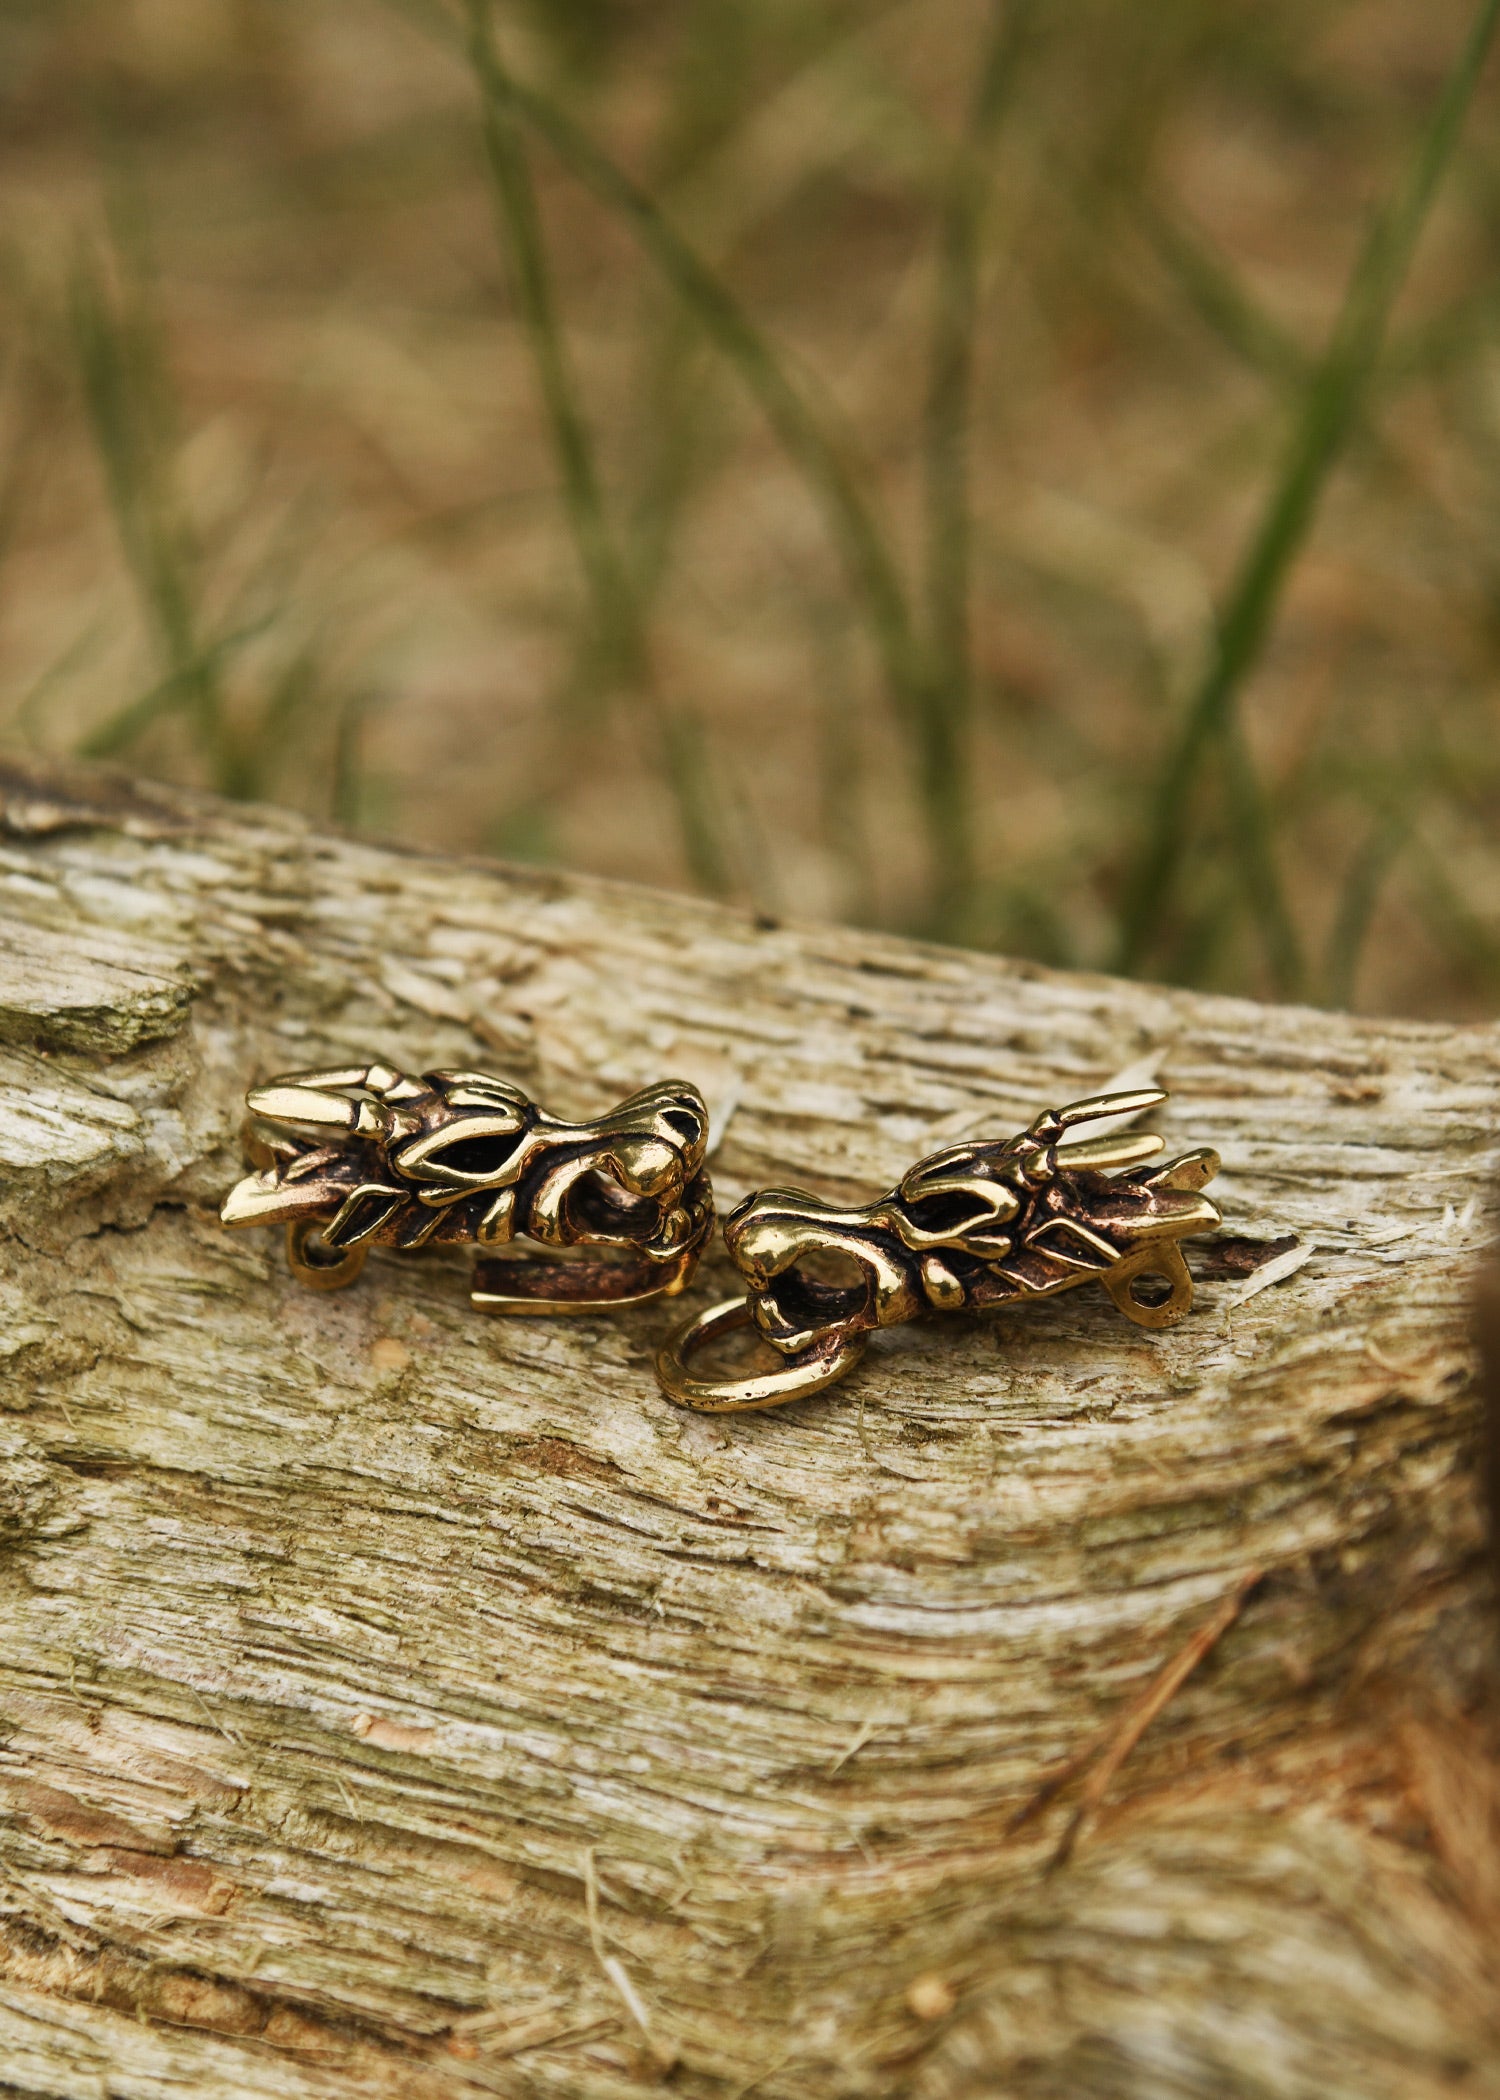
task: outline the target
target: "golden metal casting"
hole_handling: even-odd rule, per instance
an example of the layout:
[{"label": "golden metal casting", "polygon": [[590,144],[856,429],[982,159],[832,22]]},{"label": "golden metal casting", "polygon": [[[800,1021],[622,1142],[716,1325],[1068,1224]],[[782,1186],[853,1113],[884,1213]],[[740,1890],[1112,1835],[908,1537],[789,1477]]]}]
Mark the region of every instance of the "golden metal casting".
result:
[{"label": "golden metal casting", "polygon": [[[1168,1098],[1152,1088],[1086,1099],[1038,1116],[1028,1131],[1003,1142],[960,1142],[916,1164],[893,1192],[865,1207],[840,1208],[798,1189],[764,1189],[742,1202],[724,1222],[725,1243],[749,1290],[679,1326],[657,1354],[658,1378],[670,1399],[704,1412],[748,1411],[771,1407],[830,1385],[859,1363],[871,1332],[934,1312],[987,1312],[1098,1281],[1125,1317],[1148,1329],[1173,1327],[1190,1309],[1193,1287],[1178,1241],[1216,1228],[1221,1214],[1201,1190],[1219,1169],[1218,1154],[1204,1149],[1149,1167],[1165,1142],[1153,1133],[1121,1132],[1060,1146],[1065,1131],[1099,1119],[1136,1115]],[[692,1367],[711,1344],[751,1325],[785,1360],[761,1374],[712,1376]]]},{"label": "golden metal casting", "polygon": [[471,1295],[475,1307],[494,1313],[566,1313],[618,1308],[681,1292],[691,1279],[715,1216],[705,1164],[709,1117],[700,1092],[685,1082],[669,1081],[637,1093],[600,1120],[574,1123],[553,1119],[510,1082],[476,1071],[436,1071],[417,1076],[373,1064],[284,1075],[248,1092],[247,1161],[256,1170],[231,1189],[220,1211],[225,1226],[283,1223],[292,1273],[313,1289],[338,1289],[356,1280],[372,1244],[400,1250],[471,1244],[488,1251],[525,1237],[545,1248],[618,1250],[574,1259],[484,1258],[474,1264]]}]

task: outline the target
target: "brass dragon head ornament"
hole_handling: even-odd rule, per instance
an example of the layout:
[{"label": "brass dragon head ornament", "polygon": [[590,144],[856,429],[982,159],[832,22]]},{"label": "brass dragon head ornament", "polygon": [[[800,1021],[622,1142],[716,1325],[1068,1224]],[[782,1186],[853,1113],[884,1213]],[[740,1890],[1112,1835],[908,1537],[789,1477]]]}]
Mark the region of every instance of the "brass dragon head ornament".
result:
[{"label": "brass dragon head ornament", "polygon": [[550,1313],[612,1308],[678,1293],[689,1282],[714,1221],[713,1199],[705,1167],[709,1115],[698,1089],[675,1080],[645,1089],[593,1122],[555,1120],[511,1082],[477,1071],[434,1071],[415,1076],[379,1063],[282,1075],[248,1092],[247,1158],[255,1170],[232,1189],[220,1209],[224,1225],[283,1224],[293,1273],[313,1288],[338,1288],[355,1280],[372,1245],[401,1250],[472,1244],[484,1252],[524,1238],[546,1249],[591,1249],[580,1259],[481,1258],[473,1269],[472,1300],[487,1312]]},{"label": "brass dragon head ornament", "polygon": [[[1064,1145],[1068,1130],[1104,1118],[1132,1118],[1168,1098],[1159,1088],[1089,1098],[1039,1115],[1028,1130],[1006,1141],[956,1143],[913,1166],[893,1191],[865,1207],[838,1207],[800,1189],[766,1189],[743,1201],[724,1222],[725,1244],[746,1285],[746,1295],[714,1308],[674,1333],[658,1356],[658,1375],[670,1398],[704,1411],[742,1411],[772,1406],[833,1383],[857,1363],[872,1332],[934,1312],[989,1312],[1098,1281],[1127,1319],[1155,1330],[1175,1325],[1191,1306],[1193,1286],[1178,1242],[1218,1227],[1221,1213],[1201,1191],[1218,1170],[1218,1154],[1205,1148],[1153,1165],[1165,1142],[1156,1134],[1122,1131]],[[720,1336],[751,1324],[785,1361],[768,1372],[724,1379],[694,1374],[689,1359]]]}]

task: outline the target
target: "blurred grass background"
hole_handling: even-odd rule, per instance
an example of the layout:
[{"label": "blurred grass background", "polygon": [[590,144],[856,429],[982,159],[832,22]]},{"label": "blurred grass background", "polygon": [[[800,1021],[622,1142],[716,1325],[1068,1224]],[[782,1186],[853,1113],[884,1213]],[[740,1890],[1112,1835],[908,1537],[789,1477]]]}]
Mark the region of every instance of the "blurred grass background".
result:
[{"label": "blurred grass background", "polygon": [[1500,1000],[1500,134],[1495,0],[657,0],[0,0],[0,739],[97,755],[437,846],[553,862],[1082,965],[1416,1015],[1493,1015]]}]

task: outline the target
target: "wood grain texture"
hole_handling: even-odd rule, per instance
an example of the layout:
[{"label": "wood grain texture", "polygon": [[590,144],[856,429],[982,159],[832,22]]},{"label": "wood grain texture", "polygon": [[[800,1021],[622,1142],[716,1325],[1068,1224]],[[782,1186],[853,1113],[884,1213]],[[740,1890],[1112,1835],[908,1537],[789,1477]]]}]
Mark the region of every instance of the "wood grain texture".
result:
[{"label": "wood grain texture", "polygon": [[[0,2092],[62,2097],[625,2095],[661,2086],[692,2096],[1386,2098],[1499,2094],[1500,1807],[1484,1714],[1496,1673],[1468,1307],[1500,1154],[1500,1030],[1366,1022],[1074,976],[827,927],[772,925],[679,898],[386,850],[107,775],[10,768],[0,782]],[[650,1376],[661,1310],[564,1323],[483,1321],[467,1308],[461,1262],[374,1256],[359,1286],[331,1297],[298,1290],[272,1237],[219,1229],[246,1083],[275,1070],[380,1055],[411,1068],[480,1060],[578,1114],[665,1074],[695,1079],[716,1109],[720,1203],[772,1179],[863,1197],[957,1135],[1009,1129],[1148,1062],[1172,1089],[1168,1139],[1220,1146],[1226,1230],[1299,1239],[1295,1273],[1206,1283],[1181,1329],[1146,1337],[1089,1291],[1002,1320],[891,1331],[846,1387],[778,1414],[716,1421],[669,1408]],[[717,1255],[690,1306],[733,1286]]]}]

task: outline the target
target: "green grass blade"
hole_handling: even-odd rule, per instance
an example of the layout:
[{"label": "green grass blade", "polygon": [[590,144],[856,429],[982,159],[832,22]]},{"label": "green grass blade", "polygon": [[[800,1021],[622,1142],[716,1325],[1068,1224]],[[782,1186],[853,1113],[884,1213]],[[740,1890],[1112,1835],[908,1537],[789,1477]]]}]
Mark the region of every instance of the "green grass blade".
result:
[{"label": "green grass blade", "polygon": [[926,599],[929,628],[929,670],[919,689],[917,746],[934,881],[932,908],[935,930],[961,938],[972,916],[976,887],[971,750],[973,684],[971,638],[972,521],[969,457],[982,222],[989,191],[989,158],[1034,12],[1033,0],[994,0],[965,137],[953,161],[940,218],[924,424],[924,470],[926,513]]},{"label": "green grass blade", "polygon": [[1226,726],[1223,739],[1224,773],[1229,813],[1243,889],[1258,926],[1274,986],[1283,998],[1301,997],[1305,987],[1305,968],[1300,940],[1277,875],[1272,822],[1237,715]]},{"label": "green grass blade", "polygon": [[1381,890],[1406,841],[1410,826],[1408,816],[1391,812],[1379,817],[1354,859],[1346,877],[1327,944],[1324,967],[1324,997],[1327,1004],[1339,1009],[1353,1008],[1359,965]]},{"label": "green grass blade", "polygon": [[721,279],[702,260],[651,199],[548,98],[531,89],[516,88],[518,106],[564,162],[605,203],[632,226],[645,249],[723,355],[733,365],[822,506],[864,606],[868,623],[898,701],[909,704],[915,666],[909,611],[896,565],[841,445],[830,433],[828,409],[814,410],[780,358]]},{"label": "green grass blade", "polygon": [[315,712],[326,713],[327,701],[319,708],[322,667],[317,643],[308,641],[284,662],[271,680],[251,730],[238,745],[236,755],[238,794],[244,799],[270,799],[278,777],[284,777],[285,763],[299,751],[302,729]]},{"label": "green grass blade", "polygon": [[1448,856],[1434,845],[1413,822],[1408,833],[1407,846],[1417,882],[1418,893],[1429,925],[1475,988],[1492,998],[1500,982],[1500,933],[1478,913],[1462,885],[1454,879]]},{"label": "green grass blade", "polygon": [[173,499],[162,405],[169,388],[144,314],[113,294],[99,260],[85,252],[78,258],[71,281],[69,319],[86,411],[119,540],[146,625],[153,632],[165,670],[158,692],[170,693],[170,704],[189,713],[196,739],[219,785],[226,785],[222,694],[213,650],[202,649],[197,638],[193,549]]},{"label": "green grass blade", "polygon": [[[486,145],[506,228],[518,222],[510,127],[519,115],[600,202],[629,225],[647,255],[707,337],[739,374],[823,510],[857,592],[903,726],[911,733],[916,723],[919,668],[906,597],[898,569],[841,444],[831,435],[827,408],[816,409],[732,293],[642,188],[588,138],[552,98],[520,82],[506,69],[491,34],[483,0],[465,0],[470,61],[479,77],[486,105]],[[667,774],[679,799],[685,852],[700,879],[728,879],[701,809],[681,802],[705,776],[695,745],[702,731],[656,706],[657,732]],[[455,27],[445,12],[416,0],[388,0],[399,12],[425,30],[451,42]],[[574,449],[567,460],[577,494],[579,454]],[[523,237],[535,240],[541,256],[539,223],[532,220]],[[588,531],[594,532],[593,512],[603,521],[602,499],[591,506]],[[556,434],[558,394],[548,396]],[[534,273],[529,282],[533,300],[540,280]],[[560,348],[554,317],[547,326]]]},{"label": "green grass blade", "polygon": [[1391,387],[1413,380],[1425,380],[1442,374],[1495,340],[1500,316],[1500,292],[1491,278],[1461,295],[1445,310],[1412,326],[1405,335],[1393,341],[1382,363],[1381,384]]},{"label": "green grass blade", "polygon": [[842,621],[842,607],[814,606],[811,631],[812,669],[811,689],[815,697],[818,744],[820,829],[840,864],[849,872],[850,897],[842,915],[861,925],[873,922],[876,892],[875,870],[864,812],[867,764],[863,710],[850,656],[849,638]]},{"label": "green grass blade", "polygon": [[40,752],[47,749],[43,728],[43,711],[54,694],[65,687],[69,678],[96,654],[105,638],[106,622],[97,616],[47,664],[14,706],[14,719],[21,738],[29,749]]},{"label": "green grass blade", "polygon": [[[1220,618],[1214,655],[1157,778],[1145,846],[1126,897],[1117,960],[1122,970],[1138,970],[1159,935],[1185,851],[1192,796],[1203,764],[1224,735],[1241,686],[1259,658],[1287,577],[1308,533],[1319,496],[1359,414],[1389,317],[1434,196],[1452,155],[1500,16],[1500,0],[1482,0],[1406,177],[1386,210],[1378,217],[1355,264],[1331,337],[1306,389],[1285,464],[1240,566]],[[1273,876],[1279,915],[1291,921]]]},{"label": "green grass blade", "polygon": [[382,708],[383,696],[364,687],[347,691],[335,715],[329,801],[332,821],[353,831],[371,821],[371,779],[365,756],[365,732],[369,719]]},{"label": "green grass blade", "polygon": [[731,869],[722,845],[723,831],[719,799],[713,791],[704,733],[699,719],[683,708],[657,710],[657,730],[663,769],[674,794],[680,814],[683,847],[690,871],[698,886],[713,895],[726,896],[733,887]]},{"label": "green grass blade", "polygon": [[594,447],[573,378],[557,313],[540,212],[518,130],[518,87],[504,64],[493,31],[489,0],[465,0],[468,56],[480,93],[485,151],[502,242],[511,259],[517,299],[526,328],[558,465],[570,528],[592,606],[593,624],[570,690],[623,687],[652,719],[660,762],[676,806],[680,837],[690,874],[698,885],[720,896],[730,889],[729,873],[717,841],[701,726],[689,714],[663,705],[651,682],[644,614],[633,577],[610,527]]},{"label": "green grass blade", "polygon": [[499,56],[488,0],[466,0],[468,58],[480,90],[483,142],[503,249],[510,258],[515,294],[528,339],[560,472],[567,518],[592,605],[596,630],[594,644],[601,667],[612,667],[618,676],[633,677],[641,670],[642,638],[630,582],[608,526],[594,448],[572,376],[558,319],[539,208],[519,134],[513,83]]},{"label": "green grass blade", "polygon": [[16,534],[26,501],[36,477],[35,459],[43,429],[41,418],[29,412],[20,357],[15,357],[7,377],[6,393],[15,395],[17,403],[12,429],[7,431],[3,457],[0,461],[0,566],[4,563]]},{"label": "green grass blade", "polygon": [[[894,696],[908,726],[918,670],[909,609],[899,571],[847,456],[847,444],[832,434],[832,412],[824,403],[815,408],[741,304],[643,188],[587,137],[553,98],[507,75],[507,90],[512,106],[595,197],[630,227],[643,249],[756,400],[786,452],[800,468],[843,555]],[[424,0],[386,0],[409,21],[450,43],[454,35],[452,20]]]},{"label": "green grass blade", "polygon": [[[261,635],[271,623],[272,616],[267,615],[196,651],[190,663],[169,673],[89,732],[77,746],[81,757],[100,759],[122,756],[148,727],[192,699],[197,681],[206,675],[216,679],[220,668],[242,646]],[[233,764],[232,754],[224,752],[218,781],[224,792],[237,792],[242,798],[254,792],[252,785],[226,789],[223,775]]]},{"label": "green grass blade", "polygon": [[1141,201],[1136,214],[1153,250],[1202,321],[1250,367],[1280,386],[1306,380],[1310,359],[1292,335],[1254,299],[1234,271],[1189,224],[1146,199]]}]

